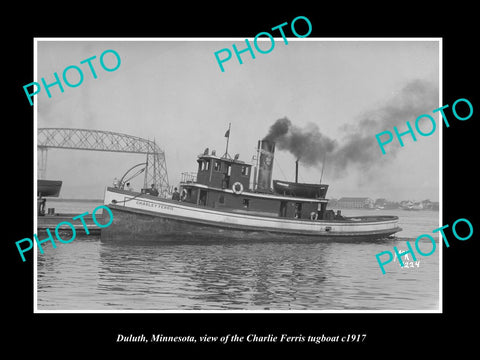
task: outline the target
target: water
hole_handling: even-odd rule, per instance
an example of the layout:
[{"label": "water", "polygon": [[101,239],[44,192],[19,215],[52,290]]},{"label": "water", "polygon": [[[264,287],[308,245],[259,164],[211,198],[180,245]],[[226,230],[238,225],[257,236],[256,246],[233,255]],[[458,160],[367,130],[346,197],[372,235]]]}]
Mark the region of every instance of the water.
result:
[{"label": "water", "polygon": [[[333,241],[318,243],[293,238],[279,243],[274,241],[204,241],[197,243],[181,243],[120,245],[102,243],[98,236],[82,235],[70,244],[59,244],[56,249],[45,247],[45,255],[37,254],[37,310],[160,310],[296,310],[313,311],[320,310],[439,310],[439,245],[433,255],[426,257],[418,256],[416,264],[410,256],[407,268],[401,268],[396,259],[385,267],[387,273],[383,275],[375,258],[376,253],[397,247],[401,250],[408,250],[404,242],[409,239],[413,246],[416,236],[430,232],[439,226],[438,212],[390,210],[381,211],[344,209],[343,215],[391,214],[400,216],[400,225],[404,230],[398,234],[398,238],[372,242],[339,242]],[[59,204],[55,204],[56,211],[78,207],[76,213],[93,210],[99,203]],[[421,248],[426,252],[432,248],[426,243]]]}]

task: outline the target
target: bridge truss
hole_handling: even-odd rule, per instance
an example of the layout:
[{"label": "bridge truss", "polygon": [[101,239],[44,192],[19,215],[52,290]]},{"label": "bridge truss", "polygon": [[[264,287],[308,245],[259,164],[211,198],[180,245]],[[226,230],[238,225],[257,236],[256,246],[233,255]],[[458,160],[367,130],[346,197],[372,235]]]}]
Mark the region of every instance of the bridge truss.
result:
[{"label": "bridge truss", "polygon": [[53,148],[98,151],[146,154],[146,163],[144,183],[144,187],[150,187],[150,184],[155,184],[161,194],[170,191],[164,151],[159,148],[155,142],[142,138],[120,133],[106,131],[72,128],[38,128],[37,138],[39,179],[45,177],[47,157],[47,149]]}]

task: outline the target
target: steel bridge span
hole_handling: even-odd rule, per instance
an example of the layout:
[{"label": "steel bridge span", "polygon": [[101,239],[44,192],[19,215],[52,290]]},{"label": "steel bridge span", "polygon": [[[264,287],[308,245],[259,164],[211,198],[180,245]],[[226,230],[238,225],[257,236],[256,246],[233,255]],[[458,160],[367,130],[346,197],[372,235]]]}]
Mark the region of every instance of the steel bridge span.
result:
[{"label": "steel bridge span", "polygon": [[155,184],[160,193],[170,190],[169,185],[164,151],[159,148],[157,144],[153,141],[125,134],[107,131],[72,128],[38,128],[37,137],[38,159],[38,175],[39,179],[45,178],[47,159],[47,149],[52,148],[82,150],[146,154],[146,162],[144,187],[149,187],[149,184]]}]

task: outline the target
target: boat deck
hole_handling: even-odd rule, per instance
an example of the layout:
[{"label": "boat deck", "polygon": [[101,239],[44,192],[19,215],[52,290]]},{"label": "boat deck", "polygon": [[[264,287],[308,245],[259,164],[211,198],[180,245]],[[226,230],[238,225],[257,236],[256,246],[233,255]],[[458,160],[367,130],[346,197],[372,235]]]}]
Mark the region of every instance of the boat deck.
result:
[{"label": "boat deck", "polygon": [[[222,207],[221,209],[215,208],[211,208],[207,206],[194,204],[189,202],[184,202],[155,196],[116,188],[109,188],[110,191],[122,194],[129,196],[125,198],[125,200],[114,203],[114,205],[121,206],[133,200],[150,200],[190,207],[191,208],[219,210],[226,213],[250,215],[269,218],[284,219],[283,217],[280,217],[278,213],[268,212],[260,212],[256,211]],[[369,215],[365,216],[359,216],[345,217],[341,219],[322,220],[324,219],[313,220],[306,218],[294,219],[297,221],[312,222],[345,223],[368,222],[373,222],[393,220],[398,219],[398,216],[386,215]],[[294,220],[292,219],[284,218],[287,220]]]}]

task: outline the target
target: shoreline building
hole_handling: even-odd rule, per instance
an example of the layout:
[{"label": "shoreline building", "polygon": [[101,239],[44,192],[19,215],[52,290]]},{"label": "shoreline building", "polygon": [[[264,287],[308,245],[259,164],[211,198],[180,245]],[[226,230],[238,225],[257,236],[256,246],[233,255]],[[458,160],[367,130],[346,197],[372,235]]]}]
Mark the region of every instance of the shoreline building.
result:
[{"label": "shoreline building", "polygon": [[337,202],[337,206],[343,208],[370,208],[370,209],[374,207],[374,200],[370,198],[366,197],[341,197]]}]

